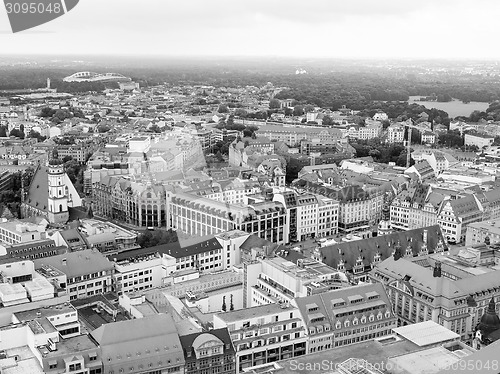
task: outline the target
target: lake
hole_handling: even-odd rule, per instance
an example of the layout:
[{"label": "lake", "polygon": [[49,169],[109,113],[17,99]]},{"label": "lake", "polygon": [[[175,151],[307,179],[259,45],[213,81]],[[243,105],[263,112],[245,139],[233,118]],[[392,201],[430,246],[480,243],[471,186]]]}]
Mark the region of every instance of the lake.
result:
[{"label": "lake", "polygon": [[471,102],[466,104],[459,100],[454,99],[453,101],[449,102],[420,101],[417,100],[421,97],[419,96],[410,96],[408,103],[416,103],[424,106],[429,109],[433,109],[433,108],[447,112],[450,118],[453,118],[459,116],[469,116],[474,110],[485,111],[489,107],[489,103],[479,102]]}]

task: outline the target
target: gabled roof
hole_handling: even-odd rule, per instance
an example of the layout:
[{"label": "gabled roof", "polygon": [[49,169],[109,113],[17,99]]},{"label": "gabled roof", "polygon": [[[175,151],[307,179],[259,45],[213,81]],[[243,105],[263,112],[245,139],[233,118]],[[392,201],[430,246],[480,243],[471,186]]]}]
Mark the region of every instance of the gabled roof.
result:
[{"label": "gabled roof", "polygon": [[48,168],[44,166],[45,167],[38,167],[33,178],[28,190],[24,203],[38,209],[44,211],[48,211],[48,198],[49,194],[48,179]]},{"label": "gabled roof", "polygon": [[[380,282],[349,287],[299,298],[294,300],[308,326],[325,325],[329,325],[334,326],[337,321],[344,322],[346,313],[353,313],[346,318],[352,319],[356,318],[360,319],[364,316],[368,319],[370,312],[361,313],[363,309],[368,309],[375,306],[380,306],[386,309],[378,310],[375,313],[390,311],[392,317],[394,316],[391,308],[391,304],[383,286]],[[352,300],[359,300],[352,304]],[[325,317],[322,321],[319,317]]]},{"label": "gabled roof", "polygon": [[142,364],[145,370],[151,362],[157,367],[184,366],[184,355],[174,321],[169,314],[159,314],[142,318],[105,324],[90,333],[101,349],[104,365],[110,367],[122,366],[128,371],[129,364]]},{"label": "gabled roof", "polygon": [[72,252],[33,260],[36,269],[40,269],[44,264],[53,267],[66,274],[68,278],[71,278],[104,271],[109,271],[113,269],[113,265],[101,252],[90,250],[81,250],[83,251]]},{"label": "gabled roof", "polygon": [[484,192],[484,196],[489,203],[496,203],[500,202],[500,188],[496,188],[489,191]]},{"label": "gabled roof", "polygon": [[436,225],[428,227],[385,235],[367,239],[335,244],[331,246],[323,247],[319,249],[324,263],[331,267],[336,268],[341,260],[344,262],[346,270],[351,270],[355,264],[359,256],[363,259],[364,266],[368,267],[373,263],[375,254],[380,253],[381,261],[391,257],[398,244],[401,248],[404,255],[409,246],[416,257],[422,248],[423,243],[424,231],[427,231],[427,249],[429,253],[434,253],[440,242],[444,250],[446,250],[445,240],[443,239],[440,225]]},{"label": "gabled roof", "polygon": [[462,216],[469,215],[474,212],[476,212],[480,210],[478,203],[474,196],[470,195],[459,199],[450,200],[450,204],[456,216]]},{"label": "gabled roof", "polygon": [[113,260],[119,261],[132,258],[145,256],[157,253],[169,255],[175,258],[180,258],[202,253],[222,248],[218,240],[213,237],[207,238],[200,238],[199,242],[190,244],[184,243],[184,246],[178,241],[147,248],[142,248],[134,250],[126,251],[113,255]]},{"label": "gabled roof", "polygon": [[142,339],[177,333],[174,322],[171,316],[167,314],[159,314],[139,319],[135,319],[105,324],[91,332],[92,337],[102,346],[118,344],[129,342],[133,342]]},{"label": "gabled roof", "polygon": [[[421,290],[432,295],[432,296],[441,298],[441,303],[449,303],[455,298],[467,297],[483,291],[498,285],[498,271],[492,271],[474,275],[465,276],[462,278],[454,280],[444,276],[438,277],[433,277],[433,269],[432,262],[436,263],[435,259],[429,258],[429,266],[422,265],[417,261],[413,262],[411,258],[403,258],[396,260],[391,256],[375,267],[375,272],[379,271],[387,275],[391,278],[400,280],[406,277],[408,285]],[[446,261],[442,261],[441,266],[444,272],[457,275],[457,268],[449,265]]]},{"label": "gabled roof", "polygon": [[251,234],[240,246],[241,249],[250,251],[253,248],[262,248],[266,246],[277,246],[276,244],[269,241],[265,239],[261,238],[254,234]]}]

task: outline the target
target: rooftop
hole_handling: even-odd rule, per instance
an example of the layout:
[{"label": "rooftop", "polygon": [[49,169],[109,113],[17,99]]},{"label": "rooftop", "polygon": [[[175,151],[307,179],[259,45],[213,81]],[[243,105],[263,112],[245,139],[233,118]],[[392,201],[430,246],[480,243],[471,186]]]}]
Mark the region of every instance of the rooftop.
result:
[{"label": "rooftop", "polygon": [[268,263],[297,278],[305,278],[310,279],[317,278],[323,275],[338,273],[336,272],[338,271],[326,265],[313,260],[307,259],[298,260],[299,264],[302,262],[303,265],[300,266],[293,262],[287,260],[281,257],[273,257],[271,258],[267,258],[263,260],[264,263]]},{"label": "rooftop", "polygon": [[283,312],[285,310],[278,304],[268,304],[239,310],[237,310],[218,314],[219,318],[228,323],[260,317]]},{"label": "rooftop", "polygon": [[[457,373],[457,367],[459,368],[466,367],[467,362],[482,363],[481,367],[475,367],[474,374],[490,374],[494,372],[490,365],[485,365],[485,363],[495,362],[492,360],[498,360],[498,353],[500,350],[500,340],[485,347],[481,348],[481,350],[475,352],[465,358],[465,360],[461,360],[457,365],[453,365],[447,368],[443,368],[438,374],[453,374]],[[465,369],[463,372],[467,372]],[[498,372],[498,369],[495,370]]]},{"label": "rooftop", "polygon": [[487,231],[490,233],[500,235],[500,219],[498,220],[477,222],[468,224],[468,227]]},{"label": "rooftop", "polygon": [[113,264],[103,255],[100,252],[92,250],[81,250],[83,251],[72,252],[40,259],[33,260],[36,269],[42,268],[45,264],[58,270],[66,274],[68,278],[71,278],[104,271],[109,271],[113,269]]},{"label": "rooftop", "polygon": [[215,237],[222,238],[220,239],[227,240],[234,239],[250,235],[249,233],[239,230],[233,230],[231,231],[223,232],[215,235]]},{"label": "rooftop", "polygon": [[399,327],[393,329],[394,332],[419,346],[426,346],[444,342],[451,340],[458,340],[461,336],[431,320],[427,321]]},{"label": "rooftop", "polygon": [[[456,348],[448,349],[444,346],[434,347],[391,358],[389,362],[403,372],[415,374],[432,374],[437,373],[441,370],[448,367],[452,367],[459,368],[454,372],[461,372],[460,367],[458,363],[464,356],[467,363],[474,350],[468,346],[457,344]],[[477,373],[476,369],[475,371],[465,370],[469,372]]]},{"label": "rooftop", "polygon": [[97,350],[98,346],[94,342],[88,335],[79,335],[77,336],[58,340],[60,341],[56,343],[57,351],[51,351],[43,347],[37,349],[44,355],[44,357],[48,358],[79,353],[83,351],[93,349]]},{"label": "rooftop", "polygon": [[198,241],[194,243],[190,240],[182,241],[182,243],[178,241],[147,248],[142,248],[123,252],[113,255],[113,261],[120,261],[138,257],[146,256],[157,253],[171,256],[175,258],[180,258],[211,251],[223,248],[218,241],[212,236],[207,239],[207,237],[203,238],[194,238],[193,241]]},{"label": "rooftop", "polygon": [[38,308],[16,312],[14,314],[20,322],[26,322],[45,317],[48,318],[64,314],[72,313],[76,313],[76,309],[72,305],[68,303],[59,304],[50,306],[46,306]]},{"label": "rooftop", "polygon": [[345,346],[337,347],[333,350],[327,350],[298,357],[288,360],[278,362],[282,369],[274,372],[277,374],[315,374],[324,372],[324,366],[318,366],[325,362],[328,364],[328,368],[332,368],[332,373],[337,365],[351,358],[357,358],[366,360],[369,364],[381,366],[389,357],[410,353],[419,349],[419,347],[413,343],[404,339],[386,344],[373,340]]},{"label": "rooftop", "polygon": [[33,374],[43,374],[44,372],[38,360],[28,346],[23,346],[11,349],[8,349],[5,351],[7,358],[0,360],[0,371],[4,374],[24,374],[28,373]]}]

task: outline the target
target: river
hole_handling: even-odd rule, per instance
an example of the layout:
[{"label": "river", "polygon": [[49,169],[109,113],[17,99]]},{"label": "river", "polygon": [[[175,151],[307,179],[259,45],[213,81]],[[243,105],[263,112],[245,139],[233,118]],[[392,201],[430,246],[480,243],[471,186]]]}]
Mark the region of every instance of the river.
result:
[{"label": "river", "polygon": [[435,108],[447,112],[450,118],[453,118],[459,116],[469,116],[474,110],[485,111],[489,107],[489,103],[479,102],[470,102],[466,104],[459,100],[454,99],[453,101],[447,102],[423,101],[417,101],[421,96],[410,96],[408,103],[416,103],[424,106],[429,109]]}]

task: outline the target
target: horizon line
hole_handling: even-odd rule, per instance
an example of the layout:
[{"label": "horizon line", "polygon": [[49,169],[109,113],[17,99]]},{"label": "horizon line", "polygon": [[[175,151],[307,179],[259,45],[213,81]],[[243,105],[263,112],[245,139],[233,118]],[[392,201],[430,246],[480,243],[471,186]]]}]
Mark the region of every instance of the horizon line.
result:
[{"label": "horizon line", "polygon": [[53,58],[91,57],[96,58],[118,58],[122,57],[142,59],[144,58],[159,59],[171,58],[174,59],[260,59],[262,58],[304,60],[302,61],[315,60],[374,61],[436,61],[459,62],[463,61],[474,62],[480,62],[484,61],[493,62],[500,62],[500,57],[473,57],[469,56],[465,57],[420,57],[388,57],[334,56],[308,56],[276,55],[267,54],[257,55],[227,55],[205,54],[196,55],[140,53],[142,54],[112,53],[71,53],[65,54],[31,53],[9,53],[5,53],[0,57],[0,61],[6,58],[19,57],[42,58],[40,57]]}]

